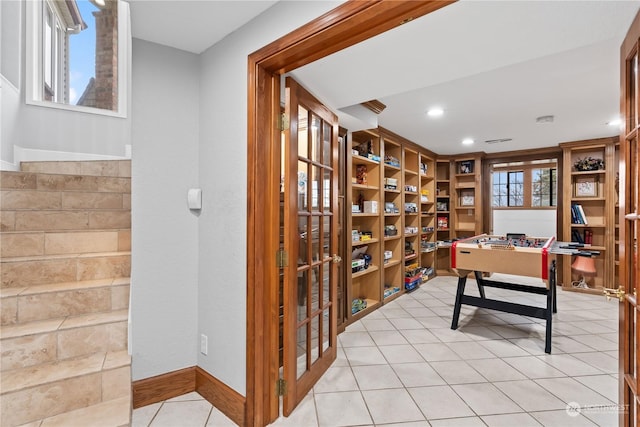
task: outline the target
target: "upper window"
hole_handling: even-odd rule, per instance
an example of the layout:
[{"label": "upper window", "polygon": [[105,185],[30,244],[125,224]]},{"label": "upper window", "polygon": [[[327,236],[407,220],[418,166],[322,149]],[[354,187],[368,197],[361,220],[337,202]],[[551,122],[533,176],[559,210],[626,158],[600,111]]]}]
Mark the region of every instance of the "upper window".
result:
[{"label": "upper window", "polygon": [[519,207],[557,207],[557,174],[555,164],[548,160],[525,163],[523,162],[495,165],[492,174],[492,206],[496,208]]},{"label": "upper window", "polygon": [[128,6],[117,0],[35,0],[27,2],[28,37],[27,74],[30,80],[27,86],[27,103],[125,117],[126,113],[127,40],[128,32]]},{"label": "upper window", "polygon": [[521,171],[499,171],[493,173],[493,207],[522,206],[524,205],[523,189],[524,188],[523,181],[524,173]]},{"label": "upper window", "polygon": [[544,207],[557,206],[556,175],[556,168],[542,168],[540,169],[532,169],[532,206]]}]

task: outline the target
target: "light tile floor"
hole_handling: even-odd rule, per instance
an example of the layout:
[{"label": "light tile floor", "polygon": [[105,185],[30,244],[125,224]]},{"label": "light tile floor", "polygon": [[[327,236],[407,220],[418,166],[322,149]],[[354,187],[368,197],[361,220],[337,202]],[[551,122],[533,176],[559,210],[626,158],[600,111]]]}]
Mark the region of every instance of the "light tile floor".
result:
[{"label": "light tile floor", "polygon": [[[544,354],[544,320],[471,307],[463,307],[458,330],[450,329],[457,280],[453,277],[437,277],[413,292],[402,296],[349,326],[339,337],[338,358],[289,418],[279,418],[272,426],[278,427],[399,426],[403,427],[480,426],[617,426],[618,304],[596,295],[558,291],[558,311],[553,320],[552,355]],[[133,426],[174,427],[234,426],[232,422],[195,392],[171,400],[137,409],[133,413]],[[544,296],[487,288],[487,297],[544,306]],[[533,279],[495,274],[491,279],[530,283]],[[467,294],[477,294],[475,281],[467,282]],[[569,415],[567,408],[569,404],[579,407]]]}]

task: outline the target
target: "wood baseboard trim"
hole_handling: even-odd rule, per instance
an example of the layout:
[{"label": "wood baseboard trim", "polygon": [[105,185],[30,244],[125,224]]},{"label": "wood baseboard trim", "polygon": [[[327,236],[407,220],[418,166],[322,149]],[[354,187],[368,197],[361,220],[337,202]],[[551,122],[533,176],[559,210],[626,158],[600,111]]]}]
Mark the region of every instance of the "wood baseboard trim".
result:
[{"label": "wood baseboard trim", "polygon": [[172,398],[196,391],[214,406],[241,427],[245,424],[246,399],[234,390],[198,366],[195,366],[132,382],[133,408],[135,409]]},{"label": "wood baseboard trim", "polygon": [[233,421],[240,426],[245,426],[246,399],[234,390],[211,375],[199,367],[195,367],[195,390],[214,406],[222,412]]},{"label": "wood baseboard trim", "polygon": [[191,392],[196,391],[196,367],[191,367],[132,382],[133,409],[159,402]]}]

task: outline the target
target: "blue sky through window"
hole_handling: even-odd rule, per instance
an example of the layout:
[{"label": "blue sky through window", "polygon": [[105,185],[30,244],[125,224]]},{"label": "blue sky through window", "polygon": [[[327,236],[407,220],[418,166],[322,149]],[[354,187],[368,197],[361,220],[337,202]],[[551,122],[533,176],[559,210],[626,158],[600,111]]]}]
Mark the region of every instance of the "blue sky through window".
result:
[{"label": "blue sky through window", "polygon": [[78,34],[72,34],[69,39],[70,48],[69,57],[69,83],[70,87],[69,100],[70,104],[76,105],[78,100],[83,93],[90,79],[95,76],[95,38],[96,34],[94,14],[91,14],[99,9],[88,0],[77,0],[77,4],[84,21],[87,25],[87,28]]}]

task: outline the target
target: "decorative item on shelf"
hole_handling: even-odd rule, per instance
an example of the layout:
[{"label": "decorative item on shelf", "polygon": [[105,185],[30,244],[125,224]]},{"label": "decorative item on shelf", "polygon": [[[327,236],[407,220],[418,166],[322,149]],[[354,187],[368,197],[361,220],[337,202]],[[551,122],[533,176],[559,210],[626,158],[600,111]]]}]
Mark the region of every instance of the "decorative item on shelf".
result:
[{"label": "decorative item on shelf", "polygon": [[473,161],[469,160],[467,161],[463,161],[459,162],[459,173],[462,174],[469,174],[473,173],[473,165],[474,165]]},{"label": "decorative item on shelf", "polygon": [[444,216],[441,216],[437,218],[438,229],[444,230],[448,229],[448,217]]},{"label": "decorative item on shelf", "polygon": [[598,181],[597,177],[590,176],[588,177],[576,177],[574,185],[574,193],[575,197],[598,197]]},{"label": "decorative item on shelf", "polygon": [[436,210],[439,211],[448,211],[448,203],[443,201],[441,201],[436,203]]},{"label": "decorative item on shelf", "polygon": [[404,208],[405,213],[417,213],[418,211],[417,204],[412,202],[406,202]]},{"label": "decorative item on shelf", "polygon": [[354,147],[357,151],[360,156],[369,158],[369,155],[373,155],[372,141],[368,139],[368,141],[362,143],[355,147]]},{"label": "decorative item on shelf", "polygon": [[410,192],[417,192],[417,186],[413,185],[405,185],[405,191]]},{"label": "decorative item on shelf", "polygon": [[384,159],[384,163],[387,165],[395,167],[400,168],[400,160],[395,157],[391,155],[385,155]]},{"label": "decorative item on shelf", "polygon": [[405,226],[405,234],[410,235],[417,234],[418,232],[418,227],[412,226]]},{"label": "decorative item on shelf", "polygon": [[354,273],[365,270],[368,268],[372,260],[372,255],[367,254],[368,246],[362,246],[355,248],[352,252],[352,273]]},{"label": "decorative item on shelf", "polygon": [[385,202],[385,207],[384,209],[385,213],[395,214],[399,213],[399,209],[395,203],[393,202]]},{"label": "decorative item on shelf", "polygon": [[356,313],[365,309],[366,309],[367,305],[367,301],[365,299],[361,298],[354,298],[352,302],[352,314],[356,314]]},{"label": "decorative item on shelf", "polygon": [[384,236],[387,237],[396,236],[397,234],[397,229],[395,225],[385,225],[384,232]]},{"label": "decorative item on shelf", "polygon": [[475,202],[474,195],[474,191],[472,190],[462,190],[460,193],[460,205],[463,206],[473,206]]},{"label": "decorative item on shelf", "polygon": [[574,162],[574,167],[576,171],[593,171],[600,170],[604,169],[605,165],[603,160],[589,156],[582,159],[579,159]]},{"label": "decorative item on shelf", "polygon": [[589,289],[589,287],[586,281],[585,276],[595,276],[596,274],[595,260],[593,256],[595,254],[592,252],[579,252],[571,266],[572,270],[582,275],[579,281],[573,281],[572,284],[573,288]]},{"label": "decorative item on shelf", "polygon": [[393,256],[393,252],[390,250],[385,250],[384,253],[384,264],[386,264],[391,260]]},{"label": "decorative item on shelf", "polygon": [[406,256],[414,255],[415,253],[412,242],[408,241],[406,241],[405,244],[405,249],[404,251]]},{"label": "decorative item on shelf", "polygon": [[352,230],[352,242],[359,242],[360,240],[360,234],[358,230]]},{"label": "decorative item on shelf", "polygon": [[429,202],[429,190],[427,189],[422,189],[421,192],[421,201],[422,203],[426,203]]},{"label": "decorative item on shelf", "polygon": [[428,170],[428,164],[420,162],[420,171],[422,175],[426,175]]},{"label": "decorative item on shelf", "polygon": [[362,164],[358,164],[356,167],[356,180],[357,184],[366,185],[367,183],[367,166]]},{"label": "decorative item on shelf", "polygon": [[384,188],[387,189],[393,190],[397,190],[397,179],[393,178],[385,178],[384,181]]},{"label": "decorative item on shelf", "polygon": [[364,201],[363,208],[364,213],[378,213],[378,202],[374,200],[375,201]]}]

